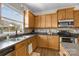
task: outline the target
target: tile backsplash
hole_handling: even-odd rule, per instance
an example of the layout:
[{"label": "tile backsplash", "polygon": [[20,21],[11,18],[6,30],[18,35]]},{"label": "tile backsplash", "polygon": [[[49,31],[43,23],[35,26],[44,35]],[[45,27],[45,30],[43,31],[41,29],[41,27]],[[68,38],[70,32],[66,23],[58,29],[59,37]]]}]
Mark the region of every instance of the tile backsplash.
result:
[{"label": "tile backsplash", "polygon": [[46,33],[50,32],[53,33],[57,33],[62,30],[65,30],[71,32],[69,33],[74,33],[78,34],[79,33],[79,29],[77,28],[78,29],[70,28],[57,28],[55,29],[35,29],[35,32],[42,33]]}]

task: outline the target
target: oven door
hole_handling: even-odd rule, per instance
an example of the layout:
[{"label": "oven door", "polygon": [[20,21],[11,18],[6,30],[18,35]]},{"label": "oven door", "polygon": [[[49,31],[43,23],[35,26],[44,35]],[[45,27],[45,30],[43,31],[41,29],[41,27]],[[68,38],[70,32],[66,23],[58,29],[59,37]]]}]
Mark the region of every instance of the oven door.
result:
[{"label": "oven door", "polygon": [[60,42],[64,42],[71,43],[75,43],[75,38],[71,37],[61,37],[60,40]]}]

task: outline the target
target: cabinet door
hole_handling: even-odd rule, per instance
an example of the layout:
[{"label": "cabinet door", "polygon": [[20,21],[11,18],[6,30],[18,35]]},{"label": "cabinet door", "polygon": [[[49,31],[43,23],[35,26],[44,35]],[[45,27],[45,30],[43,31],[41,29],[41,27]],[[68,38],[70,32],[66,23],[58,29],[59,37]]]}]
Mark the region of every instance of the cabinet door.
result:
[{"label": "cabinet door", "polygon": [[51,19],[52,19],[51,15],[46,15],[46,28],[52,27],[51,26]]},{"label": "cabinet door", "polygon": [[15,45],[16,55],[17,56],[25,56],[26,54],[26,41],[22,41],[24,42],[21,42]]},{"label": "cabinet door", "polygon": [[45,15],[42,15],[41,18],[41,28],[45,28]]},{"label": "cabinet door", "polygon": [[57,36],[52,35],[54,36],[48,36],[49,44],[49,48],[55,49],[59,50],[59,36],[55,35]]},{"label": "cabinet door", "polygon": [[28,21],[29,23],[29,27],[32,28],[34,27],[34,15],[30,12],[29,11],[29,16],[27,17],[29,17]]},{"label": "cabinet door", "polygon": [[20,48],[16,50],[16,56],[26,56],[26,50],[25,46],[21,47]]},{"label": "cabinet door", "polygon": [[38,26],[38,18],[39,17],[35,16],[35,28],[39,27]]},{"label": "cabinet door", "polygon": [[41,24],[41,21],[40,16],[36,16],[35,19],[35,28],[39,28]]},{"label": "cabinet door", "polygon": [[75,11],[74,12],[74,25],[75,27],[79,27],[79,10]]},{"label": "cabinet door", "polygon": [[57,17],[57,13],[53,13],[55,14],[52,14],[52,22],[51,20],[52,26],[50,27],[57,27],[57,22],[58,24]]},{"label": "cabinet door", "polygon": [[73,15],[74,8],[67,8],[66,11],[66,19],[73,19],[74,18]]},{"label": "cabinet door", "polygon": [[48,44],[47,35],[39,35],[38,42],[38,47],[43,47],[47,48],[48,46]]},{"label": "cabinet door", "polygon": [[62,10],[58,10],[57,15],[58,13],[58,20],[62,20],[66,18],[65,16],[66,14],[65,13],[65,9],[60,9]]}]

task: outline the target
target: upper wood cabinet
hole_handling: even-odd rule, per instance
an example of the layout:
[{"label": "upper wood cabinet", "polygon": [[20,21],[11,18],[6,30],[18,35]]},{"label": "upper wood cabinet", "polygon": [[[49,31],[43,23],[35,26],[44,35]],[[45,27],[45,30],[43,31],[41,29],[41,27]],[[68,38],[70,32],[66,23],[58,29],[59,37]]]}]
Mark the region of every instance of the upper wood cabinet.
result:
[{"label": "upper wood cabinet", "polygon": [[33,29],[34,25],[34,17],[35,17],[30,11],[29,13],[29,27],[32,27]]},{"label": "upper wood cabinet", "polygon": [[35,17],[30,11],[26,10],[28,11],[24,11],[24,26],[25,28],[30,27],[34,27],[34,19]]},{"label": "upper wood cabinet", "polygon": [[75,10],[77,11],[74,11],[74,27],[79,27],[79,10]]},{"label": "upper wood cabinet", "polygon": [[69,19],[67,20],[72,19],[74,18],[73,15],[74,8],[64,8],[66,9],[61,9],[57,11],[58,16],[58,20],[64,20],[67,19],[65,20]]},{"label": "upper wood cabinet", "polygon": [[73,14],[74,16],[73,11],[74,13],[74,8],[67,8],[66,11],[66,19],[73,19],[74,18]]},{"label": "upper wood cabinet", "polygon": [[51,26],[52,27],[57,27],[58,26],[57,23],[58,23],[57,20],[57,13],[53,13],[52,15]]},{"label": "upper wood cabinet", "polygon": [[51,23],[52,17],[50,13],[49,15],[45,15],[46,19],[46,28],[50,28],[51,27]]},{"label": "upper wood cabinet", "polygon": [[41,15],[40,18],[41,16],[41,26],[39,27],[44,28],[45,28],[46,24],[45,25],[46,20],[45,19],[45,15]]},{"label": "upper wood cabinet", "polygon": [[57,11],[58,15],[58,20],[60,20],[65,19],[66,13],[65,15],[66,9],[62,9]]},{"label": "upper wood cabinet", "polygon": [[39,16],[35,16],[35,28],[37,28],[41,27],[41,17]]}]

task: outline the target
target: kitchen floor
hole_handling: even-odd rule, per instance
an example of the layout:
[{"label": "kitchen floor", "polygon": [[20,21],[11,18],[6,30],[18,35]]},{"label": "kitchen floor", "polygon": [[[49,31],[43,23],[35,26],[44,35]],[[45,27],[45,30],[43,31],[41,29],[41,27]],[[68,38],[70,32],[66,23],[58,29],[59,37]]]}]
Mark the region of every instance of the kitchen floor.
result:
[{"label": "kitchen floor", "polygon": [[34,52],[33,51],[32,56],[59,56],[59,52],[56,50],[45,48],[36,48]]}]

